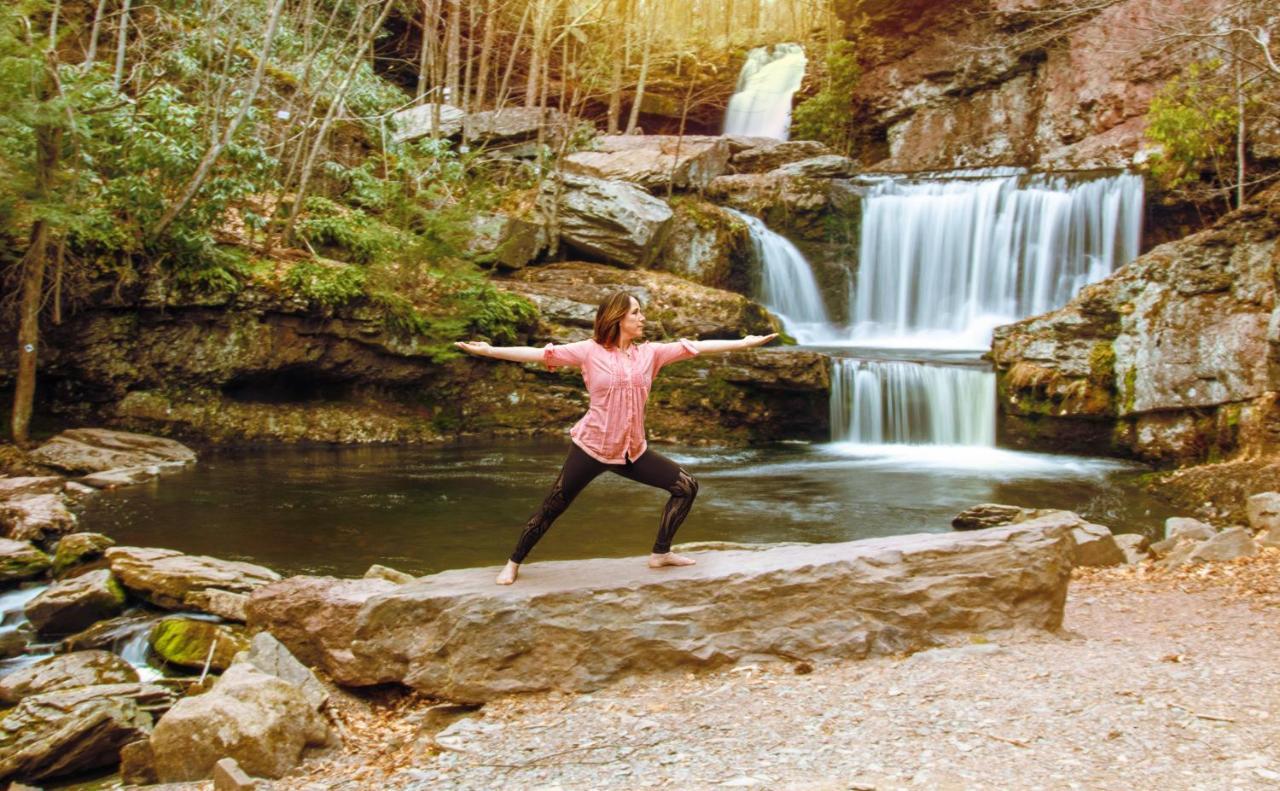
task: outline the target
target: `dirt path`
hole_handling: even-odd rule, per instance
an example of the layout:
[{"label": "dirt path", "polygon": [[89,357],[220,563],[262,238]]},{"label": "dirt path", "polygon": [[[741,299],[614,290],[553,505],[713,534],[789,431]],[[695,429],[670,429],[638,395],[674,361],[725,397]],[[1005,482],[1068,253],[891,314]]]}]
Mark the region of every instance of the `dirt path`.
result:
[{"label": "dirt path", "polygon": [[1063,635],[923,652],[912,656],[819,666],[802,675],[786,663],[744,667],[704,675],[638,679],[587,696],[533,695],[501,699],[433,736],[427,724],[440,715],[419,698],[340,707],[356,750],[303,766],[305,774],[277,783],[277,787],[320,789],[631,789],[643,788],[880,789],[915,788],[1280,789],[1280,550],[1270,550],[1261,558],[1174,574],[1130,568],[1078,573],[1072,584]]}]

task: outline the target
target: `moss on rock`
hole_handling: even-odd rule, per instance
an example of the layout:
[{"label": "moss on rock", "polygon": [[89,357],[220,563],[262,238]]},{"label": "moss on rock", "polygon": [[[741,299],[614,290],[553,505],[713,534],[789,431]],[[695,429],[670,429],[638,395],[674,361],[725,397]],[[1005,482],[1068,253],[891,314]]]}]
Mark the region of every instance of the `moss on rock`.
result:
[{"label": "moss on rock", "polygon": [[207,661],[211,669],[222,671],[230,666],[236,654],[249,648],[249,640],[242,628],[214,622],[176,617],[163,619],[154,626],[149,636],[150,645],[157,655],[167,663],[190,669],[202,669]]}]

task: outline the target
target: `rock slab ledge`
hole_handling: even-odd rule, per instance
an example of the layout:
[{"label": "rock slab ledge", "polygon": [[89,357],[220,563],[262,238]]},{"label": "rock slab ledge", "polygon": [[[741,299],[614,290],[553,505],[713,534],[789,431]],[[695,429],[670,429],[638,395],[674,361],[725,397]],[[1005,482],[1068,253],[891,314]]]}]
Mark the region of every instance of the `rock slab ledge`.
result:
[{"label": "rock slab ledge", "polygon": [[[475,702],[510,693],[541,690],[588,691],[633,674],[719,667],[767,655],[788,659],[836,659],[905,652],[963,641],[973,634],[1002,635],[1025,630],[1056,630],[1061,624],[1073,556],[1071,520],[1052,515],[1011,526],[968,533],[907,535],[834,544],[786,546],[760,551],[698,553],[698,566],[649,570],[639,558],[547,562],[526,565],[516,586],[493,585],[494,568],[449,571],[398,586],[295,577],[255,590],[247,608],[250,628],[271,630],[297,655],[320,665],[339,683],[356,686],[398,682],[449,700]],[[332,612],[335,623],[312,617],[304,631],[290,614]],[[331,590],[341,594],[342,602],[325,601]]]}]

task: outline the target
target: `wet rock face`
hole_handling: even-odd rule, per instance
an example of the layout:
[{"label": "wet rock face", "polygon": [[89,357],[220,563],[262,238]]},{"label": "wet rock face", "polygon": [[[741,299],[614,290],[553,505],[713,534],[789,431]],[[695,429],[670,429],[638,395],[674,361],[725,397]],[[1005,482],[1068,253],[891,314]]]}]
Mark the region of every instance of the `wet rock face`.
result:
[{"label": "wet rock face", "polygon": [[[966,533],[903,536],[838,544],[777,547],[753,552],[720,552],[700,556],[698,566],[652,571],[636,558],[528,564],[515,587],[493,586],[491,569],[453,570],[379,592],[362,580],[364,600],[330,610],[332,579],[296,578],[257,591],[250,606],[251,625],[271,630],[300,657],[313,656],[340,683],[364,685],[399,681],[430,694],[461,701],[482,701],[502,694],[546,689],[590,690],[635,673],[718,667],[757,653],[830,660],[908,651],[984,633],[1058,629],[1074,551],[1067,524],[1053,516],[1016,526]],[[314,614],[328,610],[343,623],[312,616],[305,627],[289,614],[299,608]],[[341,643],[311,636],[342,629],[351,638]]]},{"label": "wet rock face", "polygon": [[1163,462],[1214,460],[1239,450],[1265,451],[1276,446],[1278,408],[1274,392],[1280,385],[1280,322],[1275,317],[1277,262],[1280,258],[1280,188],[1261,194],[1255,204],[1228,215],[1207,231],[1153,249],[1102,282],[1087,287],[1063,309],[997,329],[993,349],[1005,439],[1020,447],[1062,447],[1054,439],[1075,433],[1115,452]]},{"label": "wet rock face", "polygon": [[117,615],[123,610],[126,600],[125,592],[108,569],[99,569],[80,576],[53,583],[50,587],[27,603],[24,609],[25,615],[41,635],[65,635],[77,632],[100,620]]},{"label": "wet rock face", "polygon": [[558,232],[563,243],[592,259],[604,261],[628,268],[643,268],[648,266],[661,248],[669,231],[672,212],[665,202],[628,183],[580,175],[564,175],[560,184],[548,179],[542,188],[545,199],[556,203]]},{"label": "wet rock face", "polygon": [[878,169],[910,171],[1005,165],[1033,165],[1059,169],[1127,166],[1142,145],[1143,117],[1156,90],[1184,64],[1202,56],[1184,49],[1161,51],[1153,46],[1163,30],[1210,6],[1226,6],[1225,0],[1156,2],[1125,0],[1084,10],[1064,2],[1008,3],[1001,0],[968,0],[954,3],[869,3],[859,8],[870,16],[873,32],[884,40],[883,56],[868,68],[854,96],[866,138],[861,146],[866,163]]},{"label": "wet rock face", "polygon": [[88,650],[53,656],[11,673],[0,679],[0,704],[10,706],[29,696],[58,690],[105,684],[138,682],[139,678],[136,670],[127,662],[115,654],[104,650]]},{"label": "wet rock face", "polygon": [[196,454],[180,443],[166,438],[95,428],[66,430],[32,452],[30,457],[39,463],[74,474],[159,465],[181,465],[195,463]]},{"label": "wet rock face", "polygon": [[187,555],[172,550],[132,547],[114,547],[107,550],[105,555],[112,571],[126,588],[155,605],[169,609],[182,609],[192,603],[187,600],[188,594],[212,588],[241,594],[279,579],[280,575],[264,567],[237,561],[229,561],[203,556]]}]

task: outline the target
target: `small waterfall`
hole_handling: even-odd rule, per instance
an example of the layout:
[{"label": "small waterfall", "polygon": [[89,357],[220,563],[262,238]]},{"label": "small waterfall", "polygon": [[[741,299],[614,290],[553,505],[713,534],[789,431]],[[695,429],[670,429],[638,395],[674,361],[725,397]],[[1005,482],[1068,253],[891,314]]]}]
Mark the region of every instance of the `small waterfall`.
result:
[{"label": "small waterfall", "polygon": [[958,445],[992,447],[995,443],[995,378],[992,372],[968,366],[937,365],[918,362],[835,359],[831,387],[831,431],[833,440],[867,444]]},{"label": "small waterfall", "polygon": [[142,682],[150,682],[164,675],[148,663],[148,657],[150,650],[149,636],[151,625],[147,624],[142,626],[130,636],[118,639],[112,649],[123,659],[135,668]]},{"label": "small waterfall", "polygon": [[876,181],[864,197],[858,275],[852,296],[853,341],[867,345],[912,345],[925,348],[986,348],[994,327],[1063,306],[1083,285],[1102,279],[1138,254],[1144,188],[1140,176],[1125,174],[1093,178],[998,171],[944,179],[886,178]]},{"label": "small waterfall", "polygon": [[750,51],[740,73],[735,93],[730,99],[724,125],[724,134],[771,137],[784,140],[788,138],[791,115],[792,94],[800,87],[807,61],[802,47],[797,44],[777,44],[773,48],[759,47]]},{"label": "small waterfall", "polygon": [[726,209],[747,224],[761,269],[760,302],[781,319],[787,332],[802,343],[819,343],[831,337],[832,327],[811,267],[800,251],[786,238],[768,229],[760,219],[733,209]]}]

